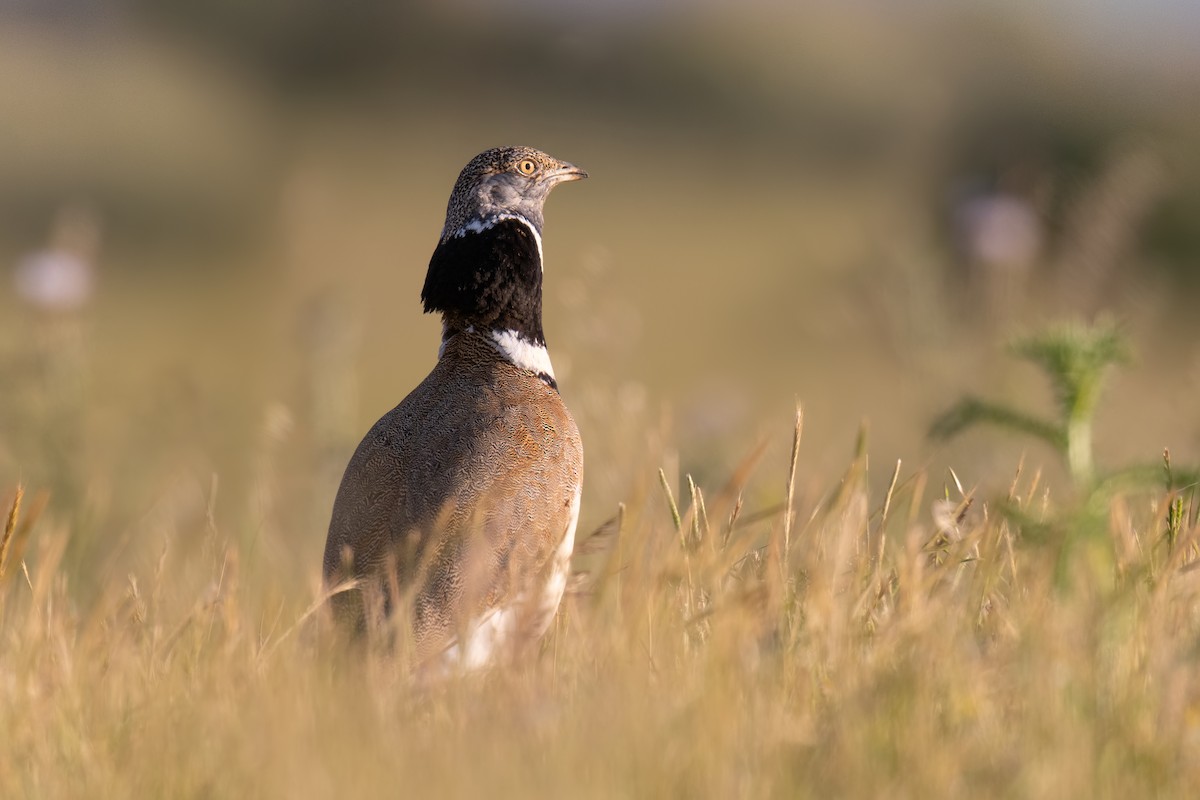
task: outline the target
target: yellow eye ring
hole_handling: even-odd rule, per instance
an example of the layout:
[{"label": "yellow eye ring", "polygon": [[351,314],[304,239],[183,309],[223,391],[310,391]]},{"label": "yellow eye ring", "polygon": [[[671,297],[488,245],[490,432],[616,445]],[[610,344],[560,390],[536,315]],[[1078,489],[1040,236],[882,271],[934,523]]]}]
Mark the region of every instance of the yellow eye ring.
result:
[{"label": "yellow eye ring", "polygon": [[530,159],[526,159],[521,161],[517,164],[517,168],[520,173],[527,176],[532,175],[536,170],[536,165],[534,161]]}]

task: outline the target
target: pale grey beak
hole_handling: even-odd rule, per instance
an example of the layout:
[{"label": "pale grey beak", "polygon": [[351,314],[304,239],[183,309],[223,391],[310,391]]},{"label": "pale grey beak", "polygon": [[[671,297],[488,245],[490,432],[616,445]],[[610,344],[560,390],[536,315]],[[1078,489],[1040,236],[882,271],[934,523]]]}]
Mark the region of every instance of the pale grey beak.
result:
[{"label": "pale grey beak", "polygon": [[578,180],[583,179],[588,177],[588,173],[582,169],[572,164],[565,162],[560,162],[560,166],[546,173],[545,178],[556,184],[558,183]]}]

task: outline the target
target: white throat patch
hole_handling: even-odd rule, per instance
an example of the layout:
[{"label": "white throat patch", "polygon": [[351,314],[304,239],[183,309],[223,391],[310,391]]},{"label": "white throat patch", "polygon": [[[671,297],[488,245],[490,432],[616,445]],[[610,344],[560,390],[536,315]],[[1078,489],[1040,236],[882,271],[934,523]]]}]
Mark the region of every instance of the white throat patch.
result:
[{"label": "white throat patch", "polygon": [[485,220],[472,220],[467,223],[454,234],[455,237],[463,237],[469,232],[480,233],[493,227],[500,221],[509,220],[517,221],[525,225],[535,240],[538,249],[539,259],[539,266],[544,269],[544,256],[541,236],[535,226],[526,218],[522,215],[510,212],[504,212]]},{"label": "white throat patch", "polygon": [[495,345],[505,359],[519,368],[540,375],[545,375],[554,380],[555,375],[546,346],[530,342],[511,330],[491,331],[491,337]]}]

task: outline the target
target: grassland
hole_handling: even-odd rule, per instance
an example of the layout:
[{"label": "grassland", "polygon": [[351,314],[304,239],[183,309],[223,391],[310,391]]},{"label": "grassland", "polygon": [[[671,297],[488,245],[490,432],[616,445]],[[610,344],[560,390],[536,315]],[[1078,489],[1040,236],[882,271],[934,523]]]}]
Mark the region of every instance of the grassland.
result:
[{"label": "grassland", "polygon": [[[997,8],[961,14],[818,8],[778,17],[772,11],[648,18],[549,35],[553,23],[454,13],[379,36],[381,57],[357,77],[283,75],[323,26],[300,16],[298,33],[262,16],[240,60],[121,23],[63,31],[28,23],[0,25],[0,264],[46,245],[48,223],[65,202],[89,205],[102,225],[95,301],[73,320],[43,318],[0,291],[0,759],[0,797],[932,797],[1193,797],[1200,782],[1200,513],[1184,465],[1200,460],[1194,400],[1200,387],[1194,316],[1196,140],[1194,47],[1152,68]],[[427,372],[436,354],[437,320],[419,314],[419,287],[454,171],[469,154],[504,141],[531,143],[587,167],[593,178],[555,194],[547,214],[546,328],[564,396],[581,426],[587,457],[576,579],[552,631],[532,658],[436,686],[415,687],[388,653],[348,654],[324,618],[318,562],[335,486],[358,436]],[[1137,354],[1108,384],[1089,431],[1097,474],[1152,461],[1137,486],[1092,485],[1089,469],[1066,469],[1054,447],[1001,430],[931,444],[929,423],[965,392],[1042,419],[1053,405],[1039,376],[1003,354],[1013,329],[1112,311]],[[954,187],[973,180],[1024,195],[1046,222],[1045,244],[1011,307],[995,314],[953,241]],[[476,91],[491,58],[531,83],[523,97]]]},{"label": "grassland", "polygon": [[[77,528],[42,511],[36,492],[10,504],[0,617],[0,715],[6,735],[0,790],[5,797],[154,796],[334,797],[352,795],[546,797],[685,796],[690,797],[1189,796],[1200,777],[1200,692],[1195,665],[1200,632],[1196,509],[1180,495],[1154,491],[1111,495],[1100,510],[1046,490],[1035,468],[1016,469],[1009,490],[994,498],[961,493],[952,476],[887,467],[886,493],[871,495],[866,452],[853,459],[843,477],[814,494],[792,484],[795,475],[755,472],[765,442],[728,467],[725,479],[701,488],[651,467],[661,453],[643,454],[628,502],[580,544],[575,585],[541,651],[529,660],[430,687],[413,687],[402,665],[384,653],[348,655],[326,625],[316,585],[305,595],[264,570],[261,554],[292,546],[286,534],[265,529],[248,545],[201,516],[189,529],[165,511],[152,522],[163,534],[158,558],[97,590],[88,605],[77,602],[63,557]],[[791,432],[781,424],[775,444],[787,452]],[[1172,537],[1167,510],[1179,498]]]}]

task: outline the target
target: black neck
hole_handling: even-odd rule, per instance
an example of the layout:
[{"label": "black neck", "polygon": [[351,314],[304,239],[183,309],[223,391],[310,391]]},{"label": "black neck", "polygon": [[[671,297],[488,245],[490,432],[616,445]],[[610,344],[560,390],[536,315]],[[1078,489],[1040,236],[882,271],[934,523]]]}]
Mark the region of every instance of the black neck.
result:
[{"label": "black neck", "polygon": [[469,327],[484,330],[511,330],[532,343],[545,345],[541,314],[542,302],[542,268],[539,244],[532,230],[522,221],[506,218],[478,232],[468,231],[461,235],[448,237],[438,245],[431,258],[422,294],[425,312],[442,312],[445,338]]}]

